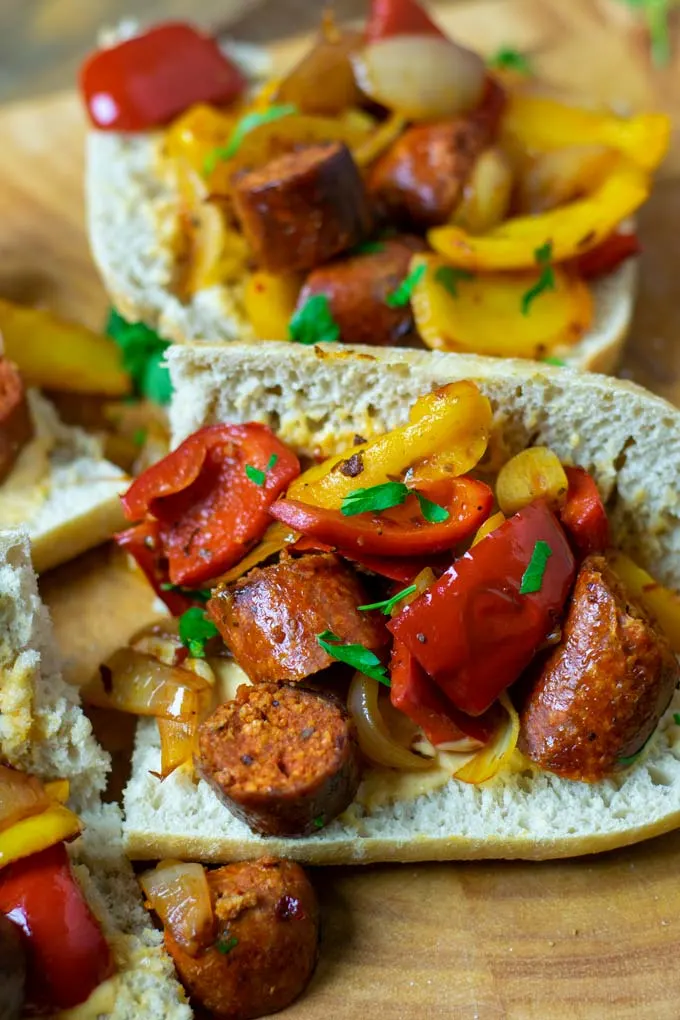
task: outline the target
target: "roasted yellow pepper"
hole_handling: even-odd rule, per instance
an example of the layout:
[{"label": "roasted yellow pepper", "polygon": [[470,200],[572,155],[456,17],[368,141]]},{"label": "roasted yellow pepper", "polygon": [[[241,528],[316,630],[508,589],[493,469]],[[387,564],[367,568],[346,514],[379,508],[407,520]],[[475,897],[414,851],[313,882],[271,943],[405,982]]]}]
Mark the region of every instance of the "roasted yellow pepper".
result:
[{"label": "roasted yellow pepper", "polygon": [[544,499],[553,510],[559,508],[567,498],[568,480],[564,469],[557,455],[547,447],[540,446],[526,449],[511,458],[500,470],[496,484],[496,498],[501,511],[507,515],[514,514],[538,498]]},{"label": "roasted yellow pepper", "polygon": [[653,577],[622,552],[616,551],[608,556],[612,568],[619,576],[630,592],[655,617],[668,639],[674,652],[680,655],[680,595],[656,582]]},{"label": "roasted yellow pepper", "polygon": [[520,726],[519,717],[507,693],[500,694],[500,702],[505,712],[505,717],[491,741],[460,769],[454,773],[456,779],[471,784],[477,784],[487,781],[497,774],[499,770],[508,764],[514,753],[518,741]]},{"label": "roasted yellow pepper", "polygon": [[515,92],[510,94],[510,102],[503,119],[503,130],[530,150],[550,150],[572,145],[600,144],[618,150],[645,170],[652,170],[658,166],[667,151],[670,137],[671,123],[667,115],[656,113],[639,114],[626,118],[609,113],[568,106],[548,98]]},{"label": "roasted yellow pepper", "polygon": [[494,356],[533,358],[540,359],[556,347],[574,344],[589,329],[593,314],[592,296],[586,284],[574,275],[559,269],[553,269],[554,288],[546,287],[528,306],[524,300],[541,279],[541,272],[471,274],[449,265],[438,256],[414,256],[411,269],[424,264],[428,269],[414,287],[411,302],[417,330],[424,343],[431,349],[468,352]]},{"label": "roasted yellow pepper", "polygon": [[456,227],[444,226],[429,230],[428,239],[432,247],[456,266],[471,270],[518,269],[536,268],[537,252],[549,244],[551,261],[559,262],[580,255],[602,243],[622,221],[632,214],[648,197],[650,185],[648,177],[641,169],[623,161],[590,195],[540,215],[511,218],[484,235],[475,237]]},{"label": "roasted yellow pepper", "polygon": [[[433,460],[437,461],[437,472],[457,476],[472,470],[486,451],[492,420],[490,402],[471,381],[462,381],[448,384],[419,398],[411,409],[408,423],[310,468],[291,484],[286,497],[322,507],[338,508],[346,495],[359,488],[368,488],[403,476],[409,470],[433,469]],[[345,474],[336,467],[351,456],[357,456],[363,466],[359,475]]]},{"label": "roasted yellow pepper", "polygon": [[504,514],[499,511],[488,518],[479,528],[470,546],[473,547],[498,528],[505,522],[506,518]]},{"label": "roasted yellow pepper", "polygon": [[55,804],[39,814],[22,820],[0,834],[0,869],[14,861],[34,854],[64,840],[70,839],[78,835],[82,828],[80,821],[74,813],[60,804]]},{"label": "roasted yellow pepper", "polygon": [[288,339],[288,326],[295,309],[302,283],[302,277],[295,275],[275,275],[262,271],[256,271],[249,275],[246,282],[244,298],[245,310],[257,337],[262,340],[281,340]]}]

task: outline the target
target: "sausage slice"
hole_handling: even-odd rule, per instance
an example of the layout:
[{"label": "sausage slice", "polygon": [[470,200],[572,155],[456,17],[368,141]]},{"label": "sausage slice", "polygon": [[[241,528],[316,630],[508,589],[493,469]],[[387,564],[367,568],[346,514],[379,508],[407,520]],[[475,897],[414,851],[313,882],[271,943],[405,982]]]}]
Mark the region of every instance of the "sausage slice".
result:
[{"label": "sausage slice", "polygon": [[233,585],[217,590],[206,608],[234,657],[253,682],[293,682],[301,680],[329,666],[335,660],[318,644],[317,635],[329,629],[347,644],[358,643],[374,651],[386,645],[387,635],[384,623],[376,614],[358,611],[357,606],[368,603],[369,599],[355,572],[334,555],[321,554],[282,559],[278,564],[253,569]]},{"label": "sausage slice", "polygon": [[562,643],[552,652],[522,711],[519,748],[532,760],[545,769],[566,778],[592,782],[599,781],[626,764],[626,760],[639,751],[655,729],[672,696],[679,677],[679,667],[666,638],[644,610],[629,594],[602,556],[590,556],[581,565],[564,627]]},{"label": "sausage slice", "polygon": [[238,175],[234,180],[234,207],[244,233],[259,264],[271,273],[310,269],[360,242],[370,232],[371,218],[367,195],[358,169],[347,147],[337,142],[305,146],[280,156],[261,167]]},{"label": "sausage slice", "polygon": [[12,469],[21,450],[33,435],[33,426],[22,380],[15,366],[6,359],[0,357],[0,483],[6,478]]},{"label": "sausage slice", "polygon": [[426,246],[421,239],[410,235],[403,235],[376,243],[378,250],[345,258],[313,270],[308,277],[298,299],[298,308],[303,307],[311,296],[322,294],[328,298],[333,318],[339,327],[342,341],[349,343],[380,345],[393,345],[411,338],[415,329],[410,303],[400,307],[390,307],[386,300],[398,287],[408,273],[410,260],[414,252],[425,250]]},{"label": "sausage slice", "polygon": [[267,857],[257,861],[234,863],[207,873],[215,920],[216,937],[213,945],[195,957],[191,956],[165,931],[165,945],[174,962],[180,977],[193,999],[219,1020],[249,1020],[284,1009],[301,994],[313,973],[318,953],[318,906],[314,891],[302,868],[294,862]]},{"label": "sausage slice", "polygon": [[342,703],[332,696],[286,685],[240,685],[235,699],[219,706],[199,727],[197,769],[232,813],[261,835],[301,837],[315,832],[342,812],[352,802],[360,781],[360,754],[352,723]]}]

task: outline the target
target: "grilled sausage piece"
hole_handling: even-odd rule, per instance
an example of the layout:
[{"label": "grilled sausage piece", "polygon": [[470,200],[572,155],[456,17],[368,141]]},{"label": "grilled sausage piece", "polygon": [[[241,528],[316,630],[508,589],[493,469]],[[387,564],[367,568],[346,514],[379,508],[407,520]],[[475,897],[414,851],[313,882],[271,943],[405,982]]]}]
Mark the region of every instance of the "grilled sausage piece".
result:
[{"label": "grilled sausage piece", "polygon": [[4,1020],[19,1020],[23,1015],[25,979],[26,975],[26,959],[19,928],[0,914],[0,1017]]},{"label": "grilled sausage piece", "polygon": [[261,167],[238,175],[234,181],[234,208],[258,264],[271,273],[310,269],[360,242],[370,232],[371,214],[363,181],[347,147],[340,143],[334,142],[307,146],[278,157]]},{"label": "grilled sausage piece", "polygon": [[494,138],[505,103],[505,95],[501,87],[489,79],[484,97],[479,107],[468,115],[456,119],[414,126],[408,129],[374,165],[368,177],[368,191],[377,211],[385,220],[421,229],[443,224],[449,220],[461,197],[463,188],[478,157]]},{"label": "grilled sausage piece", "polygon": [[300,837],[315,832],[343,811],[352,802],[360,781],[360,756],[353,726],[345,708],[334,696],[287,685],[259,684],[254,686],[240,685],[235,699],[219,706],[200,726],[196,767],[227,807],[254,831],[263,835]]},{"label": "grilled sausage piece", "polygon": [[264,858],[257,861],[230,864],[207,873],[216,924],[216,942],[193,958],[165,931],[165,944],[190,995],[218,1020],[248,1020],[282,1010],[301,994],[313,973],[317,957],[318,937],[318,908],[315,893],[302,868],[292,861]]},{"label": "grilled sausage piece", "polygon": [[381,618],[374,613],[358,612],[357,606],[368,603],[369,599],[355,572],[334,555],[321,554],[304,556],[297,559],[284,558],[278,564],[253,569],[233,585],[217,591],[206,607],[237,662],[254,682],[293,682],[301,680],[329,666],[335,660],[318,644],[317,635],[328,629],[346,644],[358,643],[375,651],[386,644],[387,632]]},{"label": "grilled sausage piece", "polygon": [[639,751],[653,732],[669,703],[679,677],[678,666],[667,640],[643,609],[630,596],[603,557],[591,556],[581,566],[564,626],[562,642],[550,656],[521,713],[520,750],[543,768],[566,778],[595,783],[626,764],[626,760]]},{"label": "grilled sausage piece", "polygon": [[377,250],[336,261],[316,269],[309,275],[298,299],[298,308],[303,307],[311,296],[322,294],[328,298],[332,315],[339,327],[342,342],[381,345],[394,345],[413,336],[414,325],[410,302],[401,307],[390,307],[386,300],[398,287],[408,273],[410,260],[414,252],[425,250],[426,246],[418,237],[403,235],[376,243]]},{"label": "grilled sausage piece", "polygon": [[8,476],[22,448],[33,436],[33,426],[23,384],[16,367],[6,359],[0,356],[0,483]]}]

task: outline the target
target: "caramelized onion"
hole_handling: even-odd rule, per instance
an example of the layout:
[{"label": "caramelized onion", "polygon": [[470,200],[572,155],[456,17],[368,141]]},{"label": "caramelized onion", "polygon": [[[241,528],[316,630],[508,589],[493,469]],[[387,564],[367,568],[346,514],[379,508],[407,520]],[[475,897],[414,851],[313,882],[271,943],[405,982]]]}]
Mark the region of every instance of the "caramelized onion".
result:
[{"label": "caramelized onion", "polygon": [[379,765],[405,770],[417,770],[431,768],[432,761],[415,754],[399,743],[392,737],[381,714],[378,702],[379,686],[377,682],[357,672],[351,681],[348,698],[348,709],[355,723],[360,747],[367,758]]},{"label": "caramelized onion", "polygon": [[190,956],[195,956],[212,943],[214,936],[214,921],[210,892],[204,868],[200,864],[175,861],[163,861],[156,868],[141,874],[139,881],[150,905],[178,943]]},{"label": "caramelized onion", "polygon": [[455,778],[464,782],[472,784],[479,784],[495,776],[502,767],[508,763],[516,747],[519,734],[519,716],[511,702],[509,696],[504,692],[500,697],[500,702],[505,710],[505,715],[503,720],[491,741],[486,745],[467,763],[455,773]]},{"label": "caramelized onion", "polygon": [[352,56],[355,77],[362,91],[370,98],[409,120],[424,121],[455,116],[470,110],[478,104],[483,92],[486,73],[484,62],[477,54],[442,37],[434,36],[400,35],[387,38],[370,44]]},{"label": "caramelized onion", "polygon": [[161,765],[160,778],[165,779],[177,768],[192,760],[198,731],[198,717],[195,716],[188,720],[180,720],[160,718],[157,719],[161,750]]},{"label": "caramelized onion", "polygon": [[360,97],[350,57],[361,46],[363,36],[360,32],[349,30],[341,31],[327,23],[322,35],[282,81],[275,94],[275,103],[295,104],[302,113],[336,116],[349,107],[356,104]]},{"label": "caramelized onion", "polygon": [[186,720],[199,715],[210,692],[210,684],[189,670],[166,665],[154,657],[129,648],[116,650],[100,667],[99,673],[82,691],[83,699],[88,703],[104,708],[111,708],[137,715]]},{"label": "caramelized onion", "polygon": [[38,779],[9,767],[0,764],[0,832],[25,818],[40,813],[48,808],[51,802],[49,796]]}]

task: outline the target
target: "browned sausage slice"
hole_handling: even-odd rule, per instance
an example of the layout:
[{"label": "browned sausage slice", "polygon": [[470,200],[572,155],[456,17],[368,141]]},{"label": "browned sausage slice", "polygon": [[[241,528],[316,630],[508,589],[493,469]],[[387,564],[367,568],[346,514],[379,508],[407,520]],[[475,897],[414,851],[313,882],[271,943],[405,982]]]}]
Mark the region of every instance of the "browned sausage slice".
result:
[{"label": "browned sausage slice", "polygon": [[280,156],[261,167],[238,175],[234,181],[234,207],[244,233],[259,265],[272,272],[287,272],[310,269],[360,242],[369,233],[371,222],[370,210],[363,181],[347,147],[340,143],[334,142],[308,146]]},{"label": "browned sausage slice", "polygon": [[313,973],[318,951],[318,908],[315,893],[302,868],[292,861],[264,858],[257,861],[236,863],[208,872],[207,878],[213,904],[216,934],[215,943],[193,958],[176,942],[169,931],[165,931],[165,945],[172,957],[180,977],[193,999],[218,1020],[250,1020],[284,1009],[301,994]]},{"label": "browned sausage slice", "polygon": [[7,359],[0,357],[0,483],[4,480],[10,472],[21,450],[33,435],[33,427],[23,383],[16,368]]},{"label": "browned sausage slice", "polygon": [[227,646],[253,682],[293,682],[301,680],[329,666],[335,660],[318,644],[317,635],[326,630],[332,631],[346,644],[358,643],[374,651],[386,645],[387,633],[382,619],[374,613],[358,612],[357,607],[370,601],[355,572],[334,555],[308,555],[296,559],[284,558],[277,564],[252,570],[233,585],[217,590],[207,607]]},{"label": "browned sausage slice", "polygon": [[590,556],[581,566],[563,630],[563,639],[548,660],[521,713],[520,749],[540,766],[565,778],[596,782],[622,767],[646,742],[669,703],[679,677],[678,665],[665,636],[625,589],[603,557]]},{"label": "browned sausage slice", "polygon": [[321,294],[328,298],[333,318],[339,327],[342,342],[381,345],[393,345],[412,337],[414,325],[410,304],[400,307],[391,307],[385,300],[393,293],[408,274],[410,260],[414,252],[425,250],[426,246],[421,239],[410,235],[403,235],[376,243],[377,250],[338,260],[316,269],[309,275],[298,299],[298,308],[302,308],[310,297]]},{"label": "browned sausage slice", "polygon": [[239,687],[235,699],[218,707],[200,726],[197,768],[228,808],[254,831],[263,835],[300,837],[317,831],[343,811],[352,802],[360,781],[360,756],[353,726],[342,703],[333,696],[286,685],[259,684]]}]

